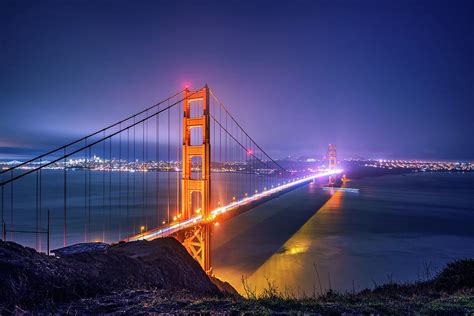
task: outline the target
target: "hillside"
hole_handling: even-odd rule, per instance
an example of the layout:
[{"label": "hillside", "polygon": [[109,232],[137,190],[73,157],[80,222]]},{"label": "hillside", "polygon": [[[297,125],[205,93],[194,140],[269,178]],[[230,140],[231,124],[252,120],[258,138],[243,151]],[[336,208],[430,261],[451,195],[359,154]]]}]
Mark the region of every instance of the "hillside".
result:
[{"label": "hillside", "polygon": [[282,293],[270,283],[262,295],[258,296],[249,290],[245,298],[238,295],[222,293],[219,288],[233,293],[232,287],[227,283],[208,277],[177,241],[172,238],[165,238],[149,242],[143,241],[118,245],[82,253],[64,254],[60,257],[49,257],[11,242],[0,242],[0,314],[20,312],[43,312],[84,314],[107,313],[169,313],[192,314],[196,313],[237,314],[288,314],[301,313],[319,315],[354,315],[367,314],[396,315],[417,314],[460,315],[474,312],[474,259],[461,260],[451,263],[431,280],[407,284],[390,283],[356,293],[339,293],[332,291],[313,297],[298,298],[287,292]]}]

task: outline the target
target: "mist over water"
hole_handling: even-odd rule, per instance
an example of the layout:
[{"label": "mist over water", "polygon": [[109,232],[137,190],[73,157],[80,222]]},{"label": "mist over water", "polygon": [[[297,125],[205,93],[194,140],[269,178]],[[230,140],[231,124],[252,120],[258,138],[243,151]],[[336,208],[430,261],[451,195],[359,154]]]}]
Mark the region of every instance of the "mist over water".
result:
[{"label": "mist over water", "polygon": [[229,282],[243,293],[241,278],[245,277],[250,286],[260,291],[267,286],[267,280],[271,281],[282,291],[289,291],[297,295],[313,295],[330,288],[345,291],[359,290],[390,281],[403,282],[423,279],[439,271],[446,263],[456,259],[474,256],[474,174],[446,173],[426,173],[368,178],[349,182],[347,187],[358,188],[360,193],[323,191],[318,183],[307,185],[221,224],[213,233],[213,264],[216,275]]}]

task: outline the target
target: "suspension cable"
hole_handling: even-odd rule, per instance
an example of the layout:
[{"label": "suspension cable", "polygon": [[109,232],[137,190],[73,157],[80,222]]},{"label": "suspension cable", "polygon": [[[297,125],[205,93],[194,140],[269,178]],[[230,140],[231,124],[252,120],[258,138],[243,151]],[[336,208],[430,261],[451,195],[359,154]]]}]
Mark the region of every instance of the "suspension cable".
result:
[{"label": "suspension cable", "polygon": [[211,95],[214,97],[219,104],[226,112],[229,116],[245,134],[255,145],[257,148],[261,150],[263,154],[269,158],[269,159],[283,170],[288,172],[285,168],[280,165],[263,150],[248,134],[236,120],[228,110],[227,108],[213,92],[214,91],[210,90]]},{"label": "suspension cable", "polygon": [[[184,100],[183,98],[162,109],[126,127],[107,136],[89,144],[87,147],[91,147],[103,141],[107,138],[114,136],[143,122],[169,109],[178,104]],[[15,177],[11,177],[10,179],[0,183],[0,187],[1,186],[5,185],[22,177],[37,171],[45,167],[49,166],[75,154],[85,149],[85,147],[82,147],[69,153],[63,156],[48,162],[41,166],[30,170]],[[198,90],[187,96],[190,97],[195,94]],[[14,171],[11,167],[9,170]]]},{"label": "suspension cable", "polygon": [[13,169],[16,169],[27,164],[44,157],[59,151],[65,148],[78,143],[84,140],[101,133],[120,124],[125,122],[150,110],[177,96],[185,91],[184,89],[169,97],[141,111],[122,120],[100,130],[83,137],[77,140],[57,148],[39,156],[38,156],[7,169],[0,171],[0,175],[1,174],[5,173]]},{"label": "suspension cable", "polygon": [[[211,115],[211,117],[221,128],[224,131],[236,142],[245,150],[246,150],[248,154],[252,156],[270,169],[273,169],[263,161],[256,157],[254,152],[251,150],[250,149],[250,153],[247,148],[237,140],[234,136],[230,134],[228,130],[227,130],[219,123],[215,117]],[[256,145],[253,141],[254,146]],[[286,169],[282,169],[285,171],[286,171]]]}]

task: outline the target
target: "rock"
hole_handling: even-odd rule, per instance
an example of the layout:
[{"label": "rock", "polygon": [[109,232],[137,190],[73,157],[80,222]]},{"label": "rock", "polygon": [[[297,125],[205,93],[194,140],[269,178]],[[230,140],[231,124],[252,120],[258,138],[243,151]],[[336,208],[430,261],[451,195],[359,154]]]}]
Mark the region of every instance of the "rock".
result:
[{"label": "rock", "polygon": [[105,243],[99,242],[95,242],[91,243],[81,243],[57,249],[50,251],[59,257],[62,257],[79,253],[99,251],[100,252],[102,252],[106,250],[110,247],[110,245]]},{"label": "rock", "polygon": [[0,241],[0,315],[2,309],[17,306],[24,308],[41,304],[64,302],[79,298],[93,297],[123,290],[150,289],[156,289],[171,293],[178,291],[187,291],[196,295],[216,295],[220,293],[218,289],[211,281],[195,260],[189,255],[181,244],[173,238],[164,238],[151,241],[140,241],[120,244],[110,247],[104,251],[83,251],[72,253],[58,258],[41,254],[30,248],[23,247],[15,243]]},{"label": "rock", "polygon": [[234,297],[241,297],[241,296],[235,288],[229,283],[225,281],[223,281],[218,278],[213,276],[209,276],[210,279],[213,284],[216,285],[220,292],[227,294]]}]

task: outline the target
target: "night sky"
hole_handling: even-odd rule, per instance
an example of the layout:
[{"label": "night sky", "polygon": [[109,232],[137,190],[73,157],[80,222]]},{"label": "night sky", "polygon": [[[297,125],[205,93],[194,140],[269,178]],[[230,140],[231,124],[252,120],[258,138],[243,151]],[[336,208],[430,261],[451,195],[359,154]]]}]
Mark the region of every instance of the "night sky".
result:
[{"label": "night sky", "polygon": [[2,1],[0,8],[0,157],[26,157],[97,130],[181,90],[186,82],[196,89],[206,82],[227,105],[238,120],[260,144],[277,158],[287,155],[322,154],[328,143],[336,143],[341,157],[453,159],[474,160],[474,1],[249,1]]}]

